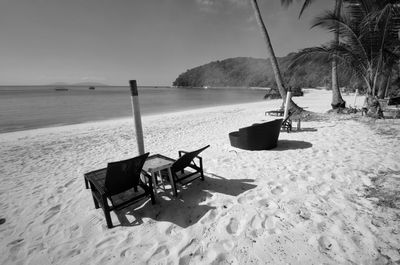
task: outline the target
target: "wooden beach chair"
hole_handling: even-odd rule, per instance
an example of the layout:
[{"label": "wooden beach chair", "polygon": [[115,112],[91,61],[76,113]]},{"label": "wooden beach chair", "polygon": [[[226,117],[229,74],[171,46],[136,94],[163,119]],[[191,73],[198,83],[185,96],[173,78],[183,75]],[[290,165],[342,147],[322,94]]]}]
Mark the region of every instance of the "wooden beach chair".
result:
[{"label": "wooden beach chair", "polygon": [[[183,151],[178,151],[179,158],[176,160],[166,157],[164,158],[174,161],[170,168],[174,183],[173,188],[175,189],[173,194],[177,194],[177,183],[183,186],[193,181],[198,178],[204,180],[203,165],[202,158],[198,155],[203,151],[211,145],[207,145],[207,146],[191,152]],[[162,177],[164,177],[168,174],[168,170],[162,170]]]},{"label": "wooden beach chair", "polygon": [[[150,197],[153,205],[155,202],[152,186],[152,180],[147,173],[143,175],[148,179],[148,185],[141,180],[142,168],[149,154],[147,153],[131,159],[116,162],[108,163],[107,168],[105,168],[84,174],[84,178],[87,189],[90,187],[94,203],[96,209],[100,207],[103,209],[108,228],[112,228],[113,226],[110,214],[111,211],[119,210],[126,207],[131,204],[145,198]],[[111,201],[111,206],[107,203]]]},{"label": "wooden beach chair", "polygon": [[282,122],[281,128],[284,130],[285,130],[289,133],[291,130],[292,132],[292,120],[290,118],[294,112],[290,112],[289,110],[288,115]]},{"label": "wooden beach chair", "polygon": [[267,111],[266,110],[265,115],[274,116],[283,116],[284,114],[284,110],[282,109],[278,109],[280,110],[273,110]]}]

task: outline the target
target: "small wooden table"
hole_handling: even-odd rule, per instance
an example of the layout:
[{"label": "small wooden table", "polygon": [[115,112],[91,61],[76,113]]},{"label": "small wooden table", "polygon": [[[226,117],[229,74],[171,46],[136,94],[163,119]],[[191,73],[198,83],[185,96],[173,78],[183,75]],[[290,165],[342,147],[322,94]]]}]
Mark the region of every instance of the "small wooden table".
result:
[{"label": "small wooden table", "polygon": [[170,158],[167,157],[160,154],[154,154],[156,155],[149,156],[146,161],[143,167],[143,169],[151,174],[155,192],[156,195],[157,193],[157,184],[156,179],[158,174],[159,175],[165,191],[165,185],[161,175],[161,170],[167,169],[168,171],[169,178],[173,192],[173,196],[177,196],[176,192],[175,191],[175,184],[171,171],[171,166],[175,161],[174,159]]}]

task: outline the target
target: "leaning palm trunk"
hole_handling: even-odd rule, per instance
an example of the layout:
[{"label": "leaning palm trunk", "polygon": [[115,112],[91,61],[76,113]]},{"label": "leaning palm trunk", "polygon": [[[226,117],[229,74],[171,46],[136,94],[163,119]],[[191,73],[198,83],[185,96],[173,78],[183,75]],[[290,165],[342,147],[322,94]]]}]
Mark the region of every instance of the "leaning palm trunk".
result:
[{"label": "leaning palm trunk", "polygon": [[[333,109],[340,108],[344,108],[345,106],[345,102],[342,97],[341,94],[338,82],[337,67],[337,59],[335,56],[332,61],[332,100],[331,105]],[[342,0],[336,0],[335,3],[335,16],[339,17],[341,12]],[[334,40],[337,45],[339,44],[339,30],[336,30],[335,33]],[[339,25],[337,25],[337,28],[339,28]]]},{"label": "leaning palm trunk", "polygon": [[[259,26],[264,38],[265,42],[267,46],[267,52],[271,62],[277,86],[284,103],[287,95],[287,92],[284,86],[282,77],[278,64],[268,33],[262,18],[259,7],[258,8],[257,0],[251,0],[252,6]],[[290,101],[290,109],[295,110],[302,110],[302,108],[301,108],[295,104],[291,99]]]}]

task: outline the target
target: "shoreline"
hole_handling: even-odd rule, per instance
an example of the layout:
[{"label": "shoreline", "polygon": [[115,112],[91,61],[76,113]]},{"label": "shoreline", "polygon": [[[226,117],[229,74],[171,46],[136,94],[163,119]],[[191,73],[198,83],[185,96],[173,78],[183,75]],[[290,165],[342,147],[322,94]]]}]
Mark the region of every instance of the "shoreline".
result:
[{"label": "shoreline", "polygon": [[[243,105],[252,104],[265,104],[266,109],[279,109],[281,105],[282,99],[260,99],[259,101],[238,103],[233,103],[214,106],[202,106],[188,109],[176,110],[169,110],[162,112],[153,113],[145,114],[142,113],[142,119],[152,119],[152,117],[180,114],[188,113],[197,112],[201,113],[205,111],[210,111],[222,108],[222,109],[227,108]],[[17,133],[34,130],[50,130],[53,128],[71,126],[77,126],[86,124],[105,123],[121,120],[127,120],[132,118],[132,114],[129,116],[117,117],[113,118],[109,118],[79,122],[69,123],[61,123],[50,124],[38,127],[34,126],[27,126],[20,129],[0,130],[0,136],[4,134]],[[303,88],[304,93],[310,93],[310,91],[318,91],[321,93],[329,94],[332,92],[329,90],[313,88]],[[324,112],[330,109],[330,105],[325,109],[314,108],[314,112]],[[294,101],[299,103],[301,106],[303,97],[294,97]],[[357,101],[358,106],[364,102],[360,100],[365,96],[358,96]],[[347,95],[346,98],[352,102],[354,97]],[[307,106],[307,111],[313,111],[313,106]]]},{"label": "shoreline", "polygon": [[[237,106],[240,107],[242,104],[245,108],[246,105],[259,104],[265,104],[265,109],[279,109],[282,101],[281,99],[273,99],[265,100],[261,99],[260,101],[253,102],[237,103],[227,104],[215,106],[207,106],[181,110],[171,111],[156,113],[142,114],[142,119],[153,119],[159,116],[172,115],[180,115],[186,113],[193,113],[197,112],[202,113],[206,111],[220,110]],[[16,133],[20,134],[26,131],[36,131],[34,130],[43,131],[52,130],[53,128],[73,126],[77,126],[78,128],[82,125],[89,125],[107,123],[118,121],[133,119],[132,115],[123,117],[104,119],[73,123],[55,124],[45,126],[41,127],[25,128],[16,130],[6,131],[2,132],[0,129],[0,136],[5,135]],[[323,91],[320,89],[304,89],[304,91]],[[297,100],[302,101],[300,97],[295,97],[294,100],[297,101]],[[324,90],[326,92],[330,93],[330,91]],[[316,112],[321,111],[317,109]],[[310,111],[310,108],[306,109]]]}]

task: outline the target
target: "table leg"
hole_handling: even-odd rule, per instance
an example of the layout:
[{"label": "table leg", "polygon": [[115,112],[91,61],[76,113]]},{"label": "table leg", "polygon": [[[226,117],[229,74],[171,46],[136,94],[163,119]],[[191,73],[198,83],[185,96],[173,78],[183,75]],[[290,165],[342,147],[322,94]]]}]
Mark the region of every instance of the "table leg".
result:
[{"label": "table leg", "polygon": [[301,128],[301,121],[302,120],[298,119],[297,126],[297,127],[298,132]]},{"label": "table leg", "polygon": [[152,179],[152,180],[154,187],[154,193],[157,194],[157,184],[155,174],[155,172],[153,172],[151,173]]},{"label": "table leg", "polygon": [[161,171],[158,171],[158,175],[160,178],[160,180],[162,184],[164,191],[166,190],[165,187],[165,183],[163,178],[162,177]]},{"label": "table leg", "polygon": [[170,168],[168,168],[168,172],[171,184],[171,186],[173,190],[173,194],[176,198],[177,194],[176,185],[173,178],[172,173]]}]

